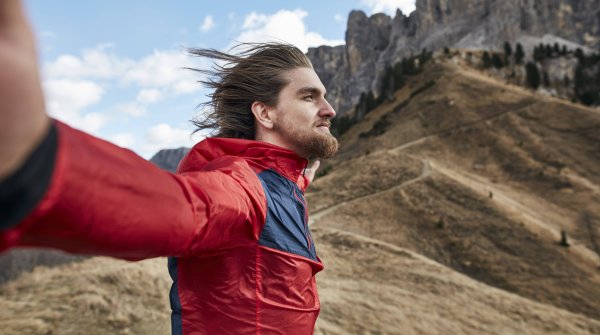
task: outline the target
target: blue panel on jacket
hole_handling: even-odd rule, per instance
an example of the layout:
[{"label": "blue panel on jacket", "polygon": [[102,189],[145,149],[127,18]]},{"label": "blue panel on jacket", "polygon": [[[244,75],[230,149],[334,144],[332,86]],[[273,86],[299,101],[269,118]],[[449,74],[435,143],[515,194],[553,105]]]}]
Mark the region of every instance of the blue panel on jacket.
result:
[{"label": "blue panel on jacket", "polygon": [[264,190],[267,201],[268,210],[265,225],[260,235],[259,244],[264,246],[299,255],[317,261],[316,253],[313,241],[308,228],[308,221],[306,203],[302,193],[296,184],[282,176],[272,170],[265,170],[258,175]]},{"label": "blue panel on jacket", "polygon": [[171,327],[172,335],[179,335],[183,334],[182,329],[181,304],[179,297],[177,285],[178,285],[178,277],[177,258],[173,257],[168,257],[168,267],[169,273],[173,281],[169,295],[171,308],[172,309],[171,318]]}]

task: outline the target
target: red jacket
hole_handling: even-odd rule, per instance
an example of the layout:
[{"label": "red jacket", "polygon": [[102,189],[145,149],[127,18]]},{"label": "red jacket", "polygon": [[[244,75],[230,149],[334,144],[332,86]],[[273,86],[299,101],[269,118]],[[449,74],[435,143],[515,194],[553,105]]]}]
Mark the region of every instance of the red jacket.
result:
[{"label": "red jacket", "polygon": [[131,260],[136,260],[160,256],[169,256],[169,271],[174,282],[171,290],[172,324],[173,334],[312,334],[320,307],[314,275],[324,268],[317,255],[308,227],[308,213],[303,194],[308,182],[302,173],[308,162],[289,150],[262,142],[237,139],[207,139],[196,145],[182,161],[176,175],[163,171],[131,152],[56,122],[58,129],[58,148],[55,167],[49,189],[32,214],[15,227],[0,233],[0,250],[16,246],[36,246],[53,247],[71,252],[111,256]]}]

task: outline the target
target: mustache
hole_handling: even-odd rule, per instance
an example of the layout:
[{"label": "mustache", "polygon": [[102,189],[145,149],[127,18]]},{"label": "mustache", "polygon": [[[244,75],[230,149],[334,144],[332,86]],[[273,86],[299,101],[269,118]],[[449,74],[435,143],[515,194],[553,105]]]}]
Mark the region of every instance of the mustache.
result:
[{"label": "mustache", "polygon": [[331,127],[331,121],[328,119],[324,119],[326,120],[322,120],[317,122],[316,123],[317,128],[319,126],[325,126],[329,128]]}]

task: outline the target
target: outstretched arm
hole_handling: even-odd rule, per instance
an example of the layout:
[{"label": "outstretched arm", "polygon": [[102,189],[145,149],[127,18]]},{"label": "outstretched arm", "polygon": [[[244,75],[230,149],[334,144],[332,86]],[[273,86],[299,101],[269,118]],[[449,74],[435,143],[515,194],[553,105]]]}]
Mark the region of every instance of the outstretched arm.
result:
[{"label": "outstretched arm", "polygon": [[[0,0],[0,212],[0,251],[19,246],[53,247],[71,252],[104,255],[128,259],[139,259],[160,256],[181,256],[240,245],[239,236],[257,235],[259,230],[255,223],[264,222],[264,207],[266,202],[255,173],[242,161],[224,162],[201,171],[178,175],[171,174],[161,170],[134,153],[50,119],[46,114],[39,78],[34,39],[19,0]],[[31,207],[22,207],[23,201],[31,202]]]}]

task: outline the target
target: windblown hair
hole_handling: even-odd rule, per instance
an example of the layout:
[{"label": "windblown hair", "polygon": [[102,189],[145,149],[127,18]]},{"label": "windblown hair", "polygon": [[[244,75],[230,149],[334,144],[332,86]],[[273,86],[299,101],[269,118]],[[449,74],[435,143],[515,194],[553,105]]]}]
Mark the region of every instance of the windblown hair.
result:
[{"label": "windblown hair", "polygon": [[282,43],[244,43],[236,46],[232,50],[243,48],[243,51],[233,54],[226,53],[212,49],[202,49],[194,48],[188,50],[191,55],[209,58],[215,62],[211,70],[191,69],[207,75],[208,79],[199,81],[207,87],[215,90],[209,95],[210,101],[199,105],[207,114],[201,119],[196,117],[192,122],[197,128],[194,132],[206,129],[213,129],[212,136],[232,138],[255,139],[255,119],[250,108],[255,101],[262,102],[269,106],[277,105],[279,92],[290,82],[283,77],[284,72],[300,67],[312,68],[310,61],[304,53],[293,45]]}]

